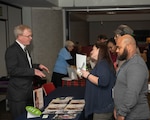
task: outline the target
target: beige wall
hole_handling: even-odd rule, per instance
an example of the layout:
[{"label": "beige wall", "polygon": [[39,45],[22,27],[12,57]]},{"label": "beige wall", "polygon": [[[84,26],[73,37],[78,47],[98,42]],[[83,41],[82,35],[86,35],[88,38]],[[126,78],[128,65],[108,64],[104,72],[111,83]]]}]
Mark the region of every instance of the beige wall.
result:
[{"label": "beige wall", "polygon": [[32,53],[33,61],[37,63],[41,63],[45,65],[50,69],[51,73],[46,75],[49,82],[51,79],[51,77],[56,58],[59,51],[63,46],[63,28],[62,15],[62,11],[53,10],[47,9],[42,9],[32,8],[31,15],[32,13],[32,23],[31,21],[33,32],[33,39],[31,49]]},{"label": "beige wall", "polygon": [[6,36],[7,32],[6,34],[6,22],[4,21],[0,21],[0,49],[1,47],[0,54],[1,57],[0,62],[0,77],[3,76],[7,76],[6,68],[5,63],[5,53],[7,45],[7,41]]}]

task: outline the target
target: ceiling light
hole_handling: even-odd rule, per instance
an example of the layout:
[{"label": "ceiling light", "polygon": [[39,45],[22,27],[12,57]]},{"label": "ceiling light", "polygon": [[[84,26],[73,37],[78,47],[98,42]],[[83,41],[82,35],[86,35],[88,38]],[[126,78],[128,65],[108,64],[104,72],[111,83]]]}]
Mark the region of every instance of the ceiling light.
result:
[{"label": "ceiling light", "polygon": [[113,11],[108,11],[110,12],[106,12],[106,14],[111,15],[113,15],[117,13]]}]

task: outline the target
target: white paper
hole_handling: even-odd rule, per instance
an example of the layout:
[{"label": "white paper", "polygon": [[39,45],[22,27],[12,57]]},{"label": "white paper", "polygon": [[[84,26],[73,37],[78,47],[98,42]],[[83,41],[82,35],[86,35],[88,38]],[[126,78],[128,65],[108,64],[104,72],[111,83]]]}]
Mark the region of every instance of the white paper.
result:
[{"label": "white paper", "polygon": [[86,55],[76,54],[76,65],[77,69],[87,70],[86,69],[86,60],[87,56]]},{"label": "white paper", "polygon": [[41,116],[34,115],[28,112],[27,113],[27,118],[34,118],[39,117]]},{"label": "white paper", "polygon": [[74,69],[70,67],[67,68],[68,72],[69,78],[73,79],[71,80],[78,79],[77,76],[77,75]]}]

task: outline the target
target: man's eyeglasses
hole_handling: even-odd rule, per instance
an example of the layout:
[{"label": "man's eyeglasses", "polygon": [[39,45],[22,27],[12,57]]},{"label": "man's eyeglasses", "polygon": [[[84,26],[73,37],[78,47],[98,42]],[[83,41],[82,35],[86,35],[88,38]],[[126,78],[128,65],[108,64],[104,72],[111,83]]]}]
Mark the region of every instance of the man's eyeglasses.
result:
[{"label": "man's eyeglasses", "polygon": [[32,35],[27,35],[29,36],[23,35],[21,35],[21,36],[29,38],[32,38]]}]

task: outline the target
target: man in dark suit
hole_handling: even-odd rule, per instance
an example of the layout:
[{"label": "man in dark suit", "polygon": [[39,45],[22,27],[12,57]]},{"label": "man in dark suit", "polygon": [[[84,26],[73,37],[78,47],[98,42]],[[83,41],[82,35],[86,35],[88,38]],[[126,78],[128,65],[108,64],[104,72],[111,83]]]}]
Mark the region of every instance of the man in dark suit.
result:
[{"label": "man in dark suit", "polygon": [[23,25],[19,25],[14,28],[14,32],[16,39],[16,40],[11,46],[7,48],[5,55],[5,59],[6,63],[7,71],[10,78],[8,88],[8,93],[7,97],[9,106],[10,106],[10,110],[13,118],[14,119],[24,112],[25,112],[25,107],[32,104],[32,86],[33,78],[34,76],[45,77],[45,75],[42,71],[42,70],[46,70],[49,74],[49,71],[47,67],[41,64],[32,64],[31,58],[28,52],[25,50],[26,46],[30,45],[30,43],[32,39],[32,31],[29,26]]}]

